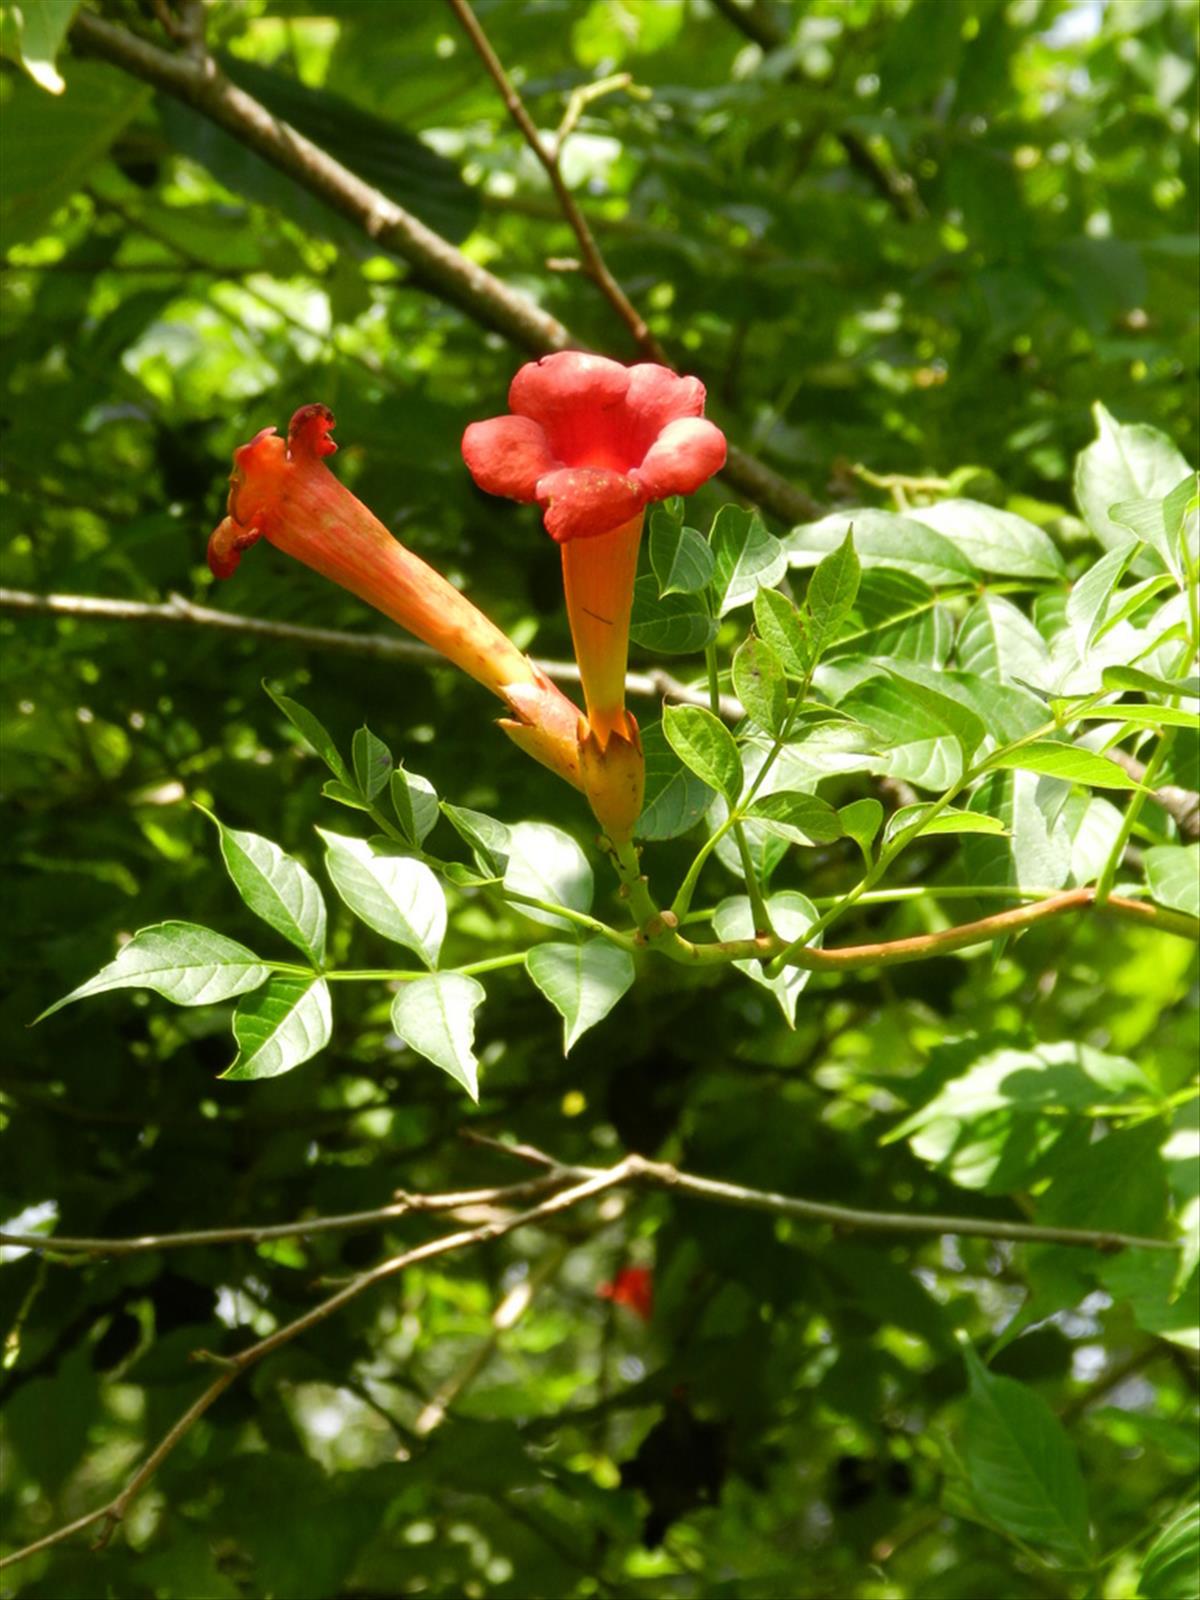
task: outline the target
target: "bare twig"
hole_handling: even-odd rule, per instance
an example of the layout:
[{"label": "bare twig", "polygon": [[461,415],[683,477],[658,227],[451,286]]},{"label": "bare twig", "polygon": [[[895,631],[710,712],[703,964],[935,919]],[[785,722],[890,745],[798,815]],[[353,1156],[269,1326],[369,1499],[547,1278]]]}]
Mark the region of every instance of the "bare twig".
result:
[{"label": "bare twig", "polygon": [[[1107,1251],[1129,1248],[1174,1250],[1177,1242],[1104,1230],[1075,1229],[975,1217],[871,1211],[803,1199],[683,1173],[672,1165],[631,1155],[605,1170],[561,1164],[529,1146],[499,1146],[505,1151],[550,1170],[544,1182],[563,1181],[571,1185],[529,1210],[494,1219],[478,1227],[435,1239],[387,1260],[355,1278],[312,1309],[231,1357],[200,1356],[220,1366],[218,1375],[181,1416],[112,1501],[1,1560],[0,1567],[13,1565],[98,1523],[102,1525],[99,1544],[105,1543],[127,1512],[128,1506],[196,1423],[244,1371],[335,1313],[369,1288],[419,1262],[484,1243],[561,1214],[595,1195],[631,1184],[660,1189],[718,1204],[847,1229],[892,1234],[953,1235],[1023,1242],[1056,1243]],[[126,1253],[130,1241],[82,1241],[90,1252],[105,1244],[117,1247],[109,1253]],[[49,1251],[62,1242],[30,1236],[16,1236]],[[330,1219],[328,1224],[344,1224],[346,1219]]]},{"label": "bare twig", "polygon": [[[0,587],[0,611],[46,614],[81,618],[208,627],[302,647],[345,652],[379,660],[404,661],[427,665],[444,664],[445,660],[437,651],[414,641],[373,633],[358,633],[257,618],[198,605],[175,593],[162,603],[69,594],[44,594]],[[708,697],[702,689],[692,689],[662,669],[628,674],[626,684],[628,694],[708,706]],[[556,682],[578,684],[580,671],[574,662],[537,660],[535,664]],[[729,695],[722,697],[722,714],[735,722],[743,713],[739,700]]]},{"label": "bare twig", "polygon": [[[89,12],[77,14],[69,35],[74,48],[101,58],[197,110],[359,227],[368,237],[409,264],[419,287],[456,307],[483,327],[496,331],[520,349],[538,355],[581,346],[581,341],[560,321],[467,256],[387,196],[363,180],[231,82],[203,49],[171,54]],[[809,495],[761,461],[731,445],[723,477],[735,489],[787,522],[805,521],[819,514],[821,509]]]},{"label": "bare twig", "polygon": [[577,96],[575,104],[567,109],[553,148],[547,145],[467,0],[446,0],[498,88],[507,110],[548,177],[563,215],[577,238],[587,272],[630,332],[640,352],[655,362],[671,365],[665,351],[609,269],[587,221],[563,177],[559,158],[564,141],[583,107]]},{"label": "bare twig", "polygon": [[36,1249],[45,1253],[118,1257],[174,1249],[236,1243],[258,1244],[288,1238],[313,1237],[324,1233],[357,1231],[411,1214],[461,1211],[481,1205],[510,1205],[534,1198],[568,1181],[565,1175],[557,1172],[520,1184],[440,1194],[403,1194],[387,1206],[358,1212],[302,1219],[287,1223],[197,1230],[131,1237],[122,1239],[0,1232],[0,1245]]},{"label": "bare twig", "polygon": [[[1011,1240],[1062,1243],[1109,1250],[1124,1247],[1177,1249],[1176,1242],[1098,1230],[1065,1228],[959,1216],[877,1212],[827,1204],[690,1175],[670,1165],[632,1155],[608,1170],[566,1163],[528,1144],[508,1143],[464,1128],[463,1135],[469,1142],[542,1169],[544,1175],[522,1184],[448,1194],[406,1195],[392,1206],[370,1211],[260,1227],[197,1231],[119,1239],[57,1237],[53,1235],[2,1233],[0,1242],[53,1254],[80,1254],[116,1257],[163,1249],[276,1239],[355,1229],[412,1212],[463,1210],[476,1204],[506,1204],[545,1193],[547,1189],[605,1179],[605,1189],[633,1184],[668,1189],[730,1206],[872,1232],[965,1235]],[[508,1231],[510,1216],[483,1224],[483,1236],[492,1238],[489,1227]],[[536,1208],[537,1216],[563,1199],[561,1193]]]},{"label": "bare twig", "polygon": [[597,1195],[627,1182],[631,1166],[627,1160],[602,1173],[593,1174],[532,1209],[434,1240],[388,1259],[359,1276],[307,1312],[233,1356],[217,1358],[221,1371],[170,1428],[147,1458],[110,1502],[0,1560],[0,1568],[11,1566],[90,1527],[101,1524],[97,1547],[104,1546],[126,1514],[128,1507],[199,1420],[234,1382],[252,1366],[331,1316],[368,1289],[418,1263],[503,1237],[521,1228],[550,1219]]}]

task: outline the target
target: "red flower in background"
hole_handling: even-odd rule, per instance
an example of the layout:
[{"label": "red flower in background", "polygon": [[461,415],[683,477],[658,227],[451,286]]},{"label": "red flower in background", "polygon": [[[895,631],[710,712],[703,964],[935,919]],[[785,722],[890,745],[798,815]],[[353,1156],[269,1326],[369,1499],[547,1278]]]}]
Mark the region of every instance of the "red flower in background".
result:
[{"label": "red flower in background", "polygon": [[227,515],[209,539],[208,562],[217,578],[231,577],[246,550],[263,538],[364,600],[441,653],[503,700],[513,714],[500,725],[524,750],[578,787],[582,787],[578,748],[579,711],[479,609],[441,575],[392,536],[373,514],[328,469],[323,459],[336,451],[333,414],[323,405],[307,405],[294,413],[286,441],[269,427],[235,451]]},{"label": "red flower in background", "polygon": [[603,357],[565,351],[520,368],[509,390],[510,415],[470,425],[463,436],[463,457],[476,482],[484,491],[541,506],[547,531],[561,545],[568,614],[589,716],[581,741],[582,779],[597,817],[615,838],[628,838],[641,807],[644,770],[636,724],[623,705],[629,629],[644,508],[650,502],[693,492],[724,465],[727,444],[719,428],[702,417],[706,391],[700,381],[650,363],[627,367]]},{"label": "red flower in background", "polygon": [[642,1320],[648,1322],[653,1318],[653,1273],[649,1267],[626,1267],[619,1270],[612,1281],[600,1285],[597,1290],[598,1297],[609,1300],[630,1310]]}]

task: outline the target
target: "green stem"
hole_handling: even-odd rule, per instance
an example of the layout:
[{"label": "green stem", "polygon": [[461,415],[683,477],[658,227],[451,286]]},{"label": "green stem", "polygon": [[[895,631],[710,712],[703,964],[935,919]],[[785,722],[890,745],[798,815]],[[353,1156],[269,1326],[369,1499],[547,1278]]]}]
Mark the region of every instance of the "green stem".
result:
[{"label": "green stem", "polygon": [[1167,728],[1160,737],[1142,778],[1142,785],[1131,797],[1117,836],[1106,860],[1097,883],[1097,902],[1102,905],[1110,895],[1133,830],[1146,800],[1154,788],[1157,775],[1173,742],[1175,728]]},{"label": "green stem", "polygon": [[349,969],[327,972],[322,975],[327,981],[414,981],[423,977],[451,974],[471,976],[522,964],[529,952],[521,951],[462,965],[433,974],[427,970],[359,969]]},{"label": "green stem", "polygon": [[[769,935],[772,931],[764,895],[755,870],[749,846],[737,807],[731,808],[729,822],[734,836],[750,903],[755,934]],[[710,706],[714,716],[721,717],[719,669],[715,643],[711,642],[706,646],[705,655]]]},{"label": "green stem", "polygon": [[[1061,729],[1063,722],[1056,718],[998,749],[968,770],[938,799],[882,849],[875,863],[852,889],[820,917],[775,959],[767,970],[769,976],[777,976],[795,953],[809,944],[861,900],[865,893],[872,889],[898,856],[928,825],[930,821],[945,811],[963,790],[995,768],[998,760]],[[1103,690],[1091,696],[1085,704],[1071,712],[1072,719],[1082,711],[1104,699],[1111,691]]]},{"label": "green stem", "polygon": [[[731,808],[727,818],[700,848],[689,868],[672,904],[671,913],[681,921],[688,915],[699,876],[710,855],[727,832],[736,827],[744,810],[752,803],[787,741],[796,718],[809,692],[812,676],[811,669],[796,689],[778,734],[774,736],[771,748],[749,788],[737,807]],[[743,870],[747,876],[747,883],[758,883],[747,869],[747,857],[743,855]],[[719,705],[719,694],[713,688],[714,681],[710,667],[710,696],[715,696]],[[765,906],[763,906],[763,932],[768,931]],[[759,916],[755,912],[755,928],[759,930]],[[744,849],[744,839],[739,839],[739,849]],[[706,661],[712,649],[710,645],[706,651]],[[751,892],[752,910],[754,906],[754,896]]]}]

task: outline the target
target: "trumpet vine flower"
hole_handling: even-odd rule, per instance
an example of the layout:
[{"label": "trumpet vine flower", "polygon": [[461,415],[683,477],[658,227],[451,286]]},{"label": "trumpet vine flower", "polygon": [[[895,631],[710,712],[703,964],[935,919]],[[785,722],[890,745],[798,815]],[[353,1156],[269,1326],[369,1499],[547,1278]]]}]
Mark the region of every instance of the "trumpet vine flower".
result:
[{"label": "trumpet vine flower", "polygon": [[208,563],[217,578],[231,577],[246,550],[263,538],[370,604],[442,654],[504,701],[512,715],[499,724],[521,748],[577,787],[583,788],[578,749],[579,710],[516,646],[453,585],[392,536],[376,518],[327,468],[324,458],[335,452],[333,414],[323,405],[307,405],[294,413],[286,441],[268,427],[235,451],[226,516],[209,539]]},{"label": "trumpet vine flower", "polygon": [[521,367],[509,390],[510,414],[468,426],[463,439],[463,456],[476,483],[487,492],[542,507],[546,529],[561,547],[567,609],[587,707],[587,720],[579,735],[583,784],[597,816],[614,838],[628,838],[641,807],[644,771],[637,725],[623,703],[630,620],[645,505],[694,491],[725,464],[726,442],[719,428],[702,416],[706,392],[701,382],[648,362],[627,367],[605,357],[564,351]]}]

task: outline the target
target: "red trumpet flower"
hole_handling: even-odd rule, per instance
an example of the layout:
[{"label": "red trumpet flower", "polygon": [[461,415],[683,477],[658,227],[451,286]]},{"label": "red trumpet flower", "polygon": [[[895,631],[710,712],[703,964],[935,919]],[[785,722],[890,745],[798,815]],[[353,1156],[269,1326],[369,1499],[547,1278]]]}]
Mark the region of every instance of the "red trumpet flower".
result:
[{"label": "red trumpet flower", "polygon": [[644,1321],[649,1322],[653,1314],[653,1274],[651,1269],[646,1267],[626,1267],[619,1270],[612,1281],[600,1284],[596,1292],[599,1297],[624,1306]]},{"label": "red trumpet flower", "polygon": [[725,464],[726,442],[721,430],[702,416],[706,391],[700,381],[650,363],[626,367],[607,358],[565,351],[520,368],[509,390],[510,415],[469,425],[463,438],[463,457],[477,484],[487,492],[542,506],[546,529],[561,546],[567,608],[589,716],[581,741],[583,781],[597,816],[613,836],[627,839],[640,809],[643,767],[636,723],[623,704],[629,628],[644,508],[649,502],[694,491]]},{"label": "red trumpet flower", "polygon": [[335,452],[333,414],[323,405],[307,405],[294,413],[286,442],[268,427],[235,452],[227,515],[210,537],[207,562],[217,578],[231,577],[245,550],[262,538],[363,599],[448,658],[504,701],[513,715],[499,724],[515,743],[577,787],[582,787],[578,750],[579,711],[512,642],[457,589],[392,536],[373,515],[326,467],[323,458]]}]

